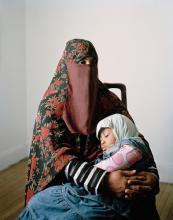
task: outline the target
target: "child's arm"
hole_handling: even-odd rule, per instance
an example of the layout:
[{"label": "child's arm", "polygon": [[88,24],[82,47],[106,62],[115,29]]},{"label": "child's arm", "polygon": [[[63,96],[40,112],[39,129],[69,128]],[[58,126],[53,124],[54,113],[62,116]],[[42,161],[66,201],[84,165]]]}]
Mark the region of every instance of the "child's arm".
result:
[{"label": "child's arm", "polygon": [[142,154],[141,150],[130,145],[126,145],[128,144],[121,146],[121,148],[117,152],[107,159],[100,162],[96,164],[95,165],[95,166],[100,168],[109,172],[111,172],[115,170],[123,169],[131,167],[131,165],[132,165],[138,161],[142,159]]}]

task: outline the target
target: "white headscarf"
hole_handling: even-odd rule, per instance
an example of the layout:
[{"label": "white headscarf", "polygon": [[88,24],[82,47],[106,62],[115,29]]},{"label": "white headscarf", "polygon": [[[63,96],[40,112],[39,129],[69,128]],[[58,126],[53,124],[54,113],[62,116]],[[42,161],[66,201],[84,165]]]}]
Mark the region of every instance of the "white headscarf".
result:
[{"label": "white headscarf", "polygon": [[98,139],[99,132],[101,128],[110,128],[113,130],[116,140],[116,142],[120,142],[123,139],[133,138],[141,140],[140,141],[140,142],[142,141],[140,137],[139,139],[139,133],[135,125],[130,119],[123,115],[119,114],[114,114],[112,115],[107,117],[101,120],[101,121],[97,124],[96,133]]}]

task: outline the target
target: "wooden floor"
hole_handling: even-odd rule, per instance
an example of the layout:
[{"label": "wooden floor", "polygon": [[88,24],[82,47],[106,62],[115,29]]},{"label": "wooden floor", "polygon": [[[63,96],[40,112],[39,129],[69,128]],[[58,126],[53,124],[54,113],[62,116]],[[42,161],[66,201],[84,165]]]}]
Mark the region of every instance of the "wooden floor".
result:
[{"label": "wooden floor", "polygon": [[[26,173],[26,168],[27,164],[26,160],[23,160],[17,164],[12,166],[6,170],[0,172],[0,220],[16,220],[18,215],[22,209],[24,205],[24,189]],[[173,184],[160,183],[160,189],[161,189],[159,194],[157,197],[157,205],[161,220],[173,220]]]}]

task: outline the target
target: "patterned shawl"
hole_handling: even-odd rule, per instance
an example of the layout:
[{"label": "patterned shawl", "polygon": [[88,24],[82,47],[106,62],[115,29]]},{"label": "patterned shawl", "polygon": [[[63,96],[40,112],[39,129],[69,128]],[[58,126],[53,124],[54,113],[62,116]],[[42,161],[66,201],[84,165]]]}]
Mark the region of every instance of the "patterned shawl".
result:
[{"label": "patterned shawl", "polygon": [[[109,91],[97,78],[97,65],[91,65],[90,70],[84,70],[85,68],[81,68],[82,73],[88,74],[88,79],[89,84],[85,86],[81,85],[81,88],[87,88],[87,92],[82,92],[86,96],[82,98],[80,91],[72,93],[71,80],[75,82],[74,77],[70,78],[71,71],[75,73],[76,69],[69,66],[70,64],[80,66],[84,58],[89,57],[94,58],[97,64],[98,59],[97,54],[92,44],[88,41],[80,39],[73,39],[67,43],[62,57],[59,62],[54,76],[40,103],[34,126],[33,135],[28,164],[28,171],[26,189],[26,204],[34,194],[49,186],[54,182],[58,183],[62,183],[62,172],[65,166],[74,158],[78,157],[82,160],[91,161],[95,159],[99,153],[98,146],[98,141],[95,134],[95,130],[97,122],[107,116],[116,113],[120,113],[130,117],[125,107],[116,95]],[[82,111],[78,112],[84,108],[84,105],[86,98],[88,103],[83,115]],[[82,127],[78,126],[80,119],[81,120]],[[82,113],[82,117],[77,117],[75,116]],[[74,105],[78,105],[76,110]],[[78,123],[77,127],[75,127],[75,123]],[[80,102],[77,102],[79,96]],[[71,112],[68,114],[68,109]],[[95,74],[93,77],[91,73]],[[72,105],[73,110],[70,109]],[[76,119],[73,120],[74,116]],[[88,93],[89,99],[87,96]]]}]

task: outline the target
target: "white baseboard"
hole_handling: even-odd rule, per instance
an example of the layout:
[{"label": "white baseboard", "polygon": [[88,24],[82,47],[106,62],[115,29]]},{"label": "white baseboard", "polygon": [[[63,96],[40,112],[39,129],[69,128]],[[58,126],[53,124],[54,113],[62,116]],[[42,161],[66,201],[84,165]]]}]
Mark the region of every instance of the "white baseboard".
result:
[{"label": "white baseboard", "polygon": [[11,165],[12,165],[25,158],[28,156],[27,148],[26,144],[20,144],[20,145],[12,147],[9,149],[3,152],[4,151],[1,151],[0,158],[0,171],[1,171],[7,168]]}]

